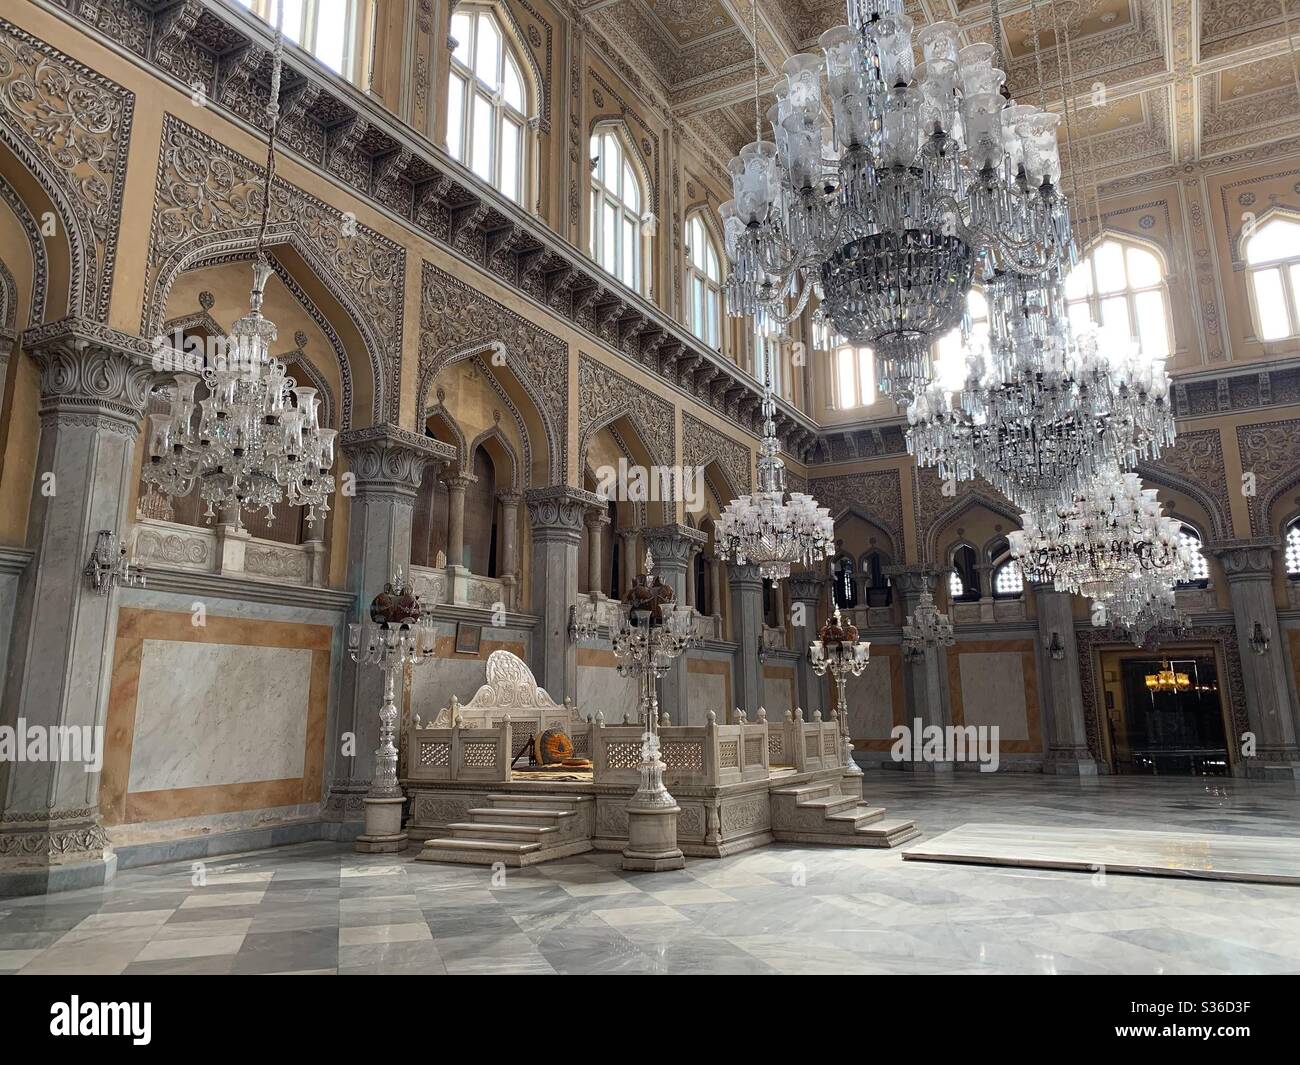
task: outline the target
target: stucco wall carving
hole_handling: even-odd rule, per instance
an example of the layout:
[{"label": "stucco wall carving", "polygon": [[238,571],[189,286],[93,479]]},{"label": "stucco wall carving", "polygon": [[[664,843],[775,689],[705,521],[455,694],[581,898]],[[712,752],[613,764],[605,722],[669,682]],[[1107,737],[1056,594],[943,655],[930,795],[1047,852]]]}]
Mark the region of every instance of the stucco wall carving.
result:
[{"label": "stucco wall carving", "polygon": [[1203,505],[1210,514],[1214,536],[1220,538],[1231,535],[1231,506],[1220,433],[1217,428],[1179,433],[1174,446],[1164,450],[1156,464],[1139,464],[1138,473],[1157,484],[1164,484],[1187,493]]},{"label": "stucco wall carving", "polygon": [[[262,168],[169,114],[164,121],[150,240],[150,273],[142,322],[144,335],[155,335],[164,319],[168,294],[177,276],[198,263],[251,250],[262,208]],[[321,278],[343,305],[367,344],[376,384],[371,419],[395,417],[400,378],[405,249],[286,182],[276,178],[271,195],[268,243],[289,243],[318,269]]]},{"label": "stucco wall carving", "polygon": [[564,480],[567,463],[568,389],[568,350],[565,341],[426,261],[422,263],[417,409],[424,409],[433,379],[444,367],[463,358],[479,356],[499,343],[503,348],[506,367],[511,370],[532,399],[546,430],[551,483]]},{"label": "stucco wall carving", "polygon": [[68,313],[100,321],[107,318],[121,214],[127,154],[135,95],[7,22],[0,19],[0,127],[4,139],[56,203],[67,227],[72,259]]},{"label": "stucco wall carving", "polygon": [[676,464],[675,421],[673,405],[593,359],[583,354],[579,363],[579,459],[584,463],[591,437],[598,430],[624,415],[631,421],[650,453],[652,462],[663,465]]},{"label": "stucco wall carving", "polygon": [[903,519],[899,471],[893,469],[813,478],[808,487],[813,496],[836,517],[851,509],[856,510],[890,536],[893,557],[901,559],[903,544]]},{"label": "stucco wall carving", "polygon": [[1237,442],[1244,473],[1254,473],[1256,494],[1247,497],[1251,535],[1261,536],[1269,534],[1269,515],[1273,504],[1282,493],[1300,483],[1300,423],[1294,420],[1283,420],[1237,427]]},{"label": "stucco wall carving", "polygon": [[[683,416],[683,466],[690,468],[707,466],[711,461],[716,461],[728,480],[728,487],[734,494],[742,494],[749,491],[751,483],[751,454],[748,448],[684,411]],[[725,504],[730,499],[724,499],[720,501]]]}]

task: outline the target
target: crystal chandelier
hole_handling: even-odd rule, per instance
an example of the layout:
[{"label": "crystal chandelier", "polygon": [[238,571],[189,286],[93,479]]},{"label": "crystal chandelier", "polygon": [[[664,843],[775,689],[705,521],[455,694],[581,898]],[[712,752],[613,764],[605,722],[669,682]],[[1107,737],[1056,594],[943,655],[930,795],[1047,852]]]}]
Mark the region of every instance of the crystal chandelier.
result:
[{"label": "crystal chandelier", "polygon": [[[175,374],[169,412],[149,415],[149,458],[142,479],[169,497],[183,497],[196,490],[206,505],[207,520],[233,513],[237,525],[243,511],[264,511],[268,526],[274,521],[274,507],[281,503],[305,508],[308,527],[327,512],[335,483],[329,471],[333,464],[336,430],[320,426],[320,400],[316,389],[294,385],[283,363],[271,356],[270,345],[277,337],[276,325],[261,314],[265,287],[273,270],[264,250],[275,164],[275,147],[279,115],[278,99],[283,57],[283,37],[277,20],[268,111],[270,126],[261,218],[257,237],[249,313],[235,322],[219,350],[206,350],[199,363]],[[198,385],[204,385],[206,396],[197,399]]]},{"label": "crystal chandelier", "polygon": [[[1158,588],[1191,578],[1197,548],[1181,535],[1181,523],[1164,515],[1155,490],[1144,488],[1138,474],[1122,473],[1113,465],[1102,468],[1094,480],[1067,506],[1046,521],[1031,513],[1021,514],[1022,529],[1008,534],[1009,551],[1028,580],[1052,584],[1057,590],[1080,594],[1096,600],[1113,603],[1117,622],[1132,621]],[[1131,583],[1135,574],[1152,573],[1158,578],[1158,587]]]},{"label": "crystal chandelier", "polygon": [[716,541],[719,557],[736,563],[757,565],[762,576],[770,581],[788,577],[794,562],[809,566],[830,556],[834,546],[834,523],[827,509],[819,506],[814,498],[803,493],[785,491],[785,469],[775,428],[775,402],[767,374],[762,409],[764,425],[757,466],[758,490],[733,500],[724,508],[716,526]]},{"label": "crystal chandelier", "polygon": [[[730,314],[786,324],[801,313],[815,289],[836,332],[855,344],[874,347],[879,389],[906,406],[933,377],[931,347],[961,320],[977,260],[989,276],[997,270],[1031,277],[1058,277],[1075,261],[1067,203],[1059,189],[1058,116],[1011,102],[1002,89],[1000,12],[993,1],[994,42],[961,46],[955,23],[937,22],[914,34],[925,61],[915,66],[913,25],[900,0],[848,0],[849,25],[830,29],[819,40],[824,55],[799,54],[786,61],[775,104],[768,112],[774,142],[766,142],[756,113],[755,140],[730,162],[734,196],[722,208],[731,268],[726,288]],[[755,107],[758,111],[758,55],[754,48]],[[833,115],[829,139],[823,127],[826,103]]]},{"label": "crystal chandelier", "polygon": [[922,591],[912,615],[908,616],[902,631],[902,644],[905,655],[915,657],[921,655],[927,647],[952,646],[955,641],[953,626],[948,615],[938,611],[930,590],[927,586]]},{"label": "crystal chandelier", "polygon": [[1097,620],[1103,624],[1109,623],[1116,631],[1128,634],[1136,646],[1154,646],[1165,641],[1183,638],[1191,630],[1187,618],[1178,610],[1174,585],[1172,581],[1156,571],[1137,569],[1111,587],[1103,598],[1095,601],[1094,608],[1100,610]]}]

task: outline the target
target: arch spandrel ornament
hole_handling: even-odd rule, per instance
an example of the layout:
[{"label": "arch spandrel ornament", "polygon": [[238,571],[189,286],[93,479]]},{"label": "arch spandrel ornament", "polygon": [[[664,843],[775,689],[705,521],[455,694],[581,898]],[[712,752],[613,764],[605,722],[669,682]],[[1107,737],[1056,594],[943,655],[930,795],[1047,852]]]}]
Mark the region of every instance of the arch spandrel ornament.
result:
[{"label": "arch spandrel ornament", "polygon": [[[178,276],[188,270],[248,252],[254,247],[262,206],[263,168],[169,114],[165,115],[150,238],[150,267],[141,327],[146,336],[156,335],[163,323],[170,290]],[[277,178],[271,190],[267,246],[290,245],[343,308],[365,345],[374,382],[371,417],[374,423],[395,415],[400,382],[405,249],[334,208]]]},{"label": "arch spandrel ornament", "polygon": [[611,368],[583,354],[579,364],[579,459],[584,461],[590,440],[595,433],[622,417],[627,417],[636,430],[649,453],[653,463],[669,466],[676,464],[675,418],[673,405],[617,373]]},{"label": "arch spandrel ornament", "polygon": [[68,314],[98,322],[107,319],[122,208],[127,154],[135,95],[6,21],[0,20],[0,140],[35,178],[56,208],[70,250]]}]

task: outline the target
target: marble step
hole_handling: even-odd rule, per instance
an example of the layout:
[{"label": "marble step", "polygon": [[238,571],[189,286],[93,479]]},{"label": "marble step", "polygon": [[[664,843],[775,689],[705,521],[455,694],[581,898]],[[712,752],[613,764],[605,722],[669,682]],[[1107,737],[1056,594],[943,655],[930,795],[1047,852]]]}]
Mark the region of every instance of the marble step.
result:
[{"label": "marble step", "polygon": [[508,840],[524,842],[544,843],[547,836],[556,834],[558,830],[553,824],[544,826],[475,822],[452,823],[447,826],[454,839],[475,840]]},{"label": "marble step", "polygon": [[868,824],[856,827],[854,831],[854,836],[871,838],[872,846],[893,847],[919,837],[921,833],[914,821],[909,819],[894,818],[876,820]]},{"label": "marble step", "polygon": [[773,789],[771,795],[793,796],[800,805],[808,800],[820,798],[833,798],[838,797],[834,784],[827,783],[820,784],[805,784]]},{"label": "marble step", "polygon": [[423,861],[492,866],[499,863],[508,867],[523,867],[549,860],[583,853],[592,849],[590,839],[575,840],[553,846],[545,846],[536,842],[523,843],[504,839],[486,840],[451,838],[427,840],[416,860]]},{"label": "marble step", "polygon": [[502,793],[486,795],[489,806],[496,807],[518,809],[557,809],[573,811],[579,806],[585,804],[594,804],[594,797],[587,795],[578,795],[570,796],[545,794],[525,795],[514,793]]},{"label": "marble step", "polygon": [[573,810],[535,809],[503,807],[470,808],[467,813],[471,821],[477,823],[532,825],[542,823],[558,826],[560,822],[577,817]]},{"label": "marble step", "polygon": [[878,821],[885,817],[886,808],[871,807],[864,803],[854,799],[852,809],[828,814],[825,820],[847,823],[856,827]]},{"label": "marble step", "polygon": [[826,817],[834,817],[861,804],[861,800],[853,796],[832,795],[832,796],[798,800],[797,805],[804,809],[821,809]]}]

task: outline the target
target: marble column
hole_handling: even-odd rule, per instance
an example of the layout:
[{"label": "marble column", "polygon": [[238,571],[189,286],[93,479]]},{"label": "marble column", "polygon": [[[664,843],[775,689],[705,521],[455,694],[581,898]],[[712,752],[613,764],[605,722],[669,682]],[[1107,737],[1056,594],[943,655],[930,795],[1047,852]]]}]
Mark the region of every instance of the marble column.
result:
[{"label": "marble column", "polygon": [[587,569],[589,593],[603,593],[605,588],[605,577],[603,563],[604,528],[611,524],[609,516],[605,510],[599,508],[588,511],[584,518],[588,537],[588,550]]},{"label": "marble column", "polygon": [[723,583],[722,576],[724,563],[716,557],[708,560],[708,564],[710,568],[711,608],[712,615],[720,619],[723,615],[722,604],[722,589]]},{"label": "marble column", "polygon": [[633,529],[620,529],[618,533],[621,541],[621,585],[615,598],[620,598],[632,584],[639,571],[638,546],[638,532]]},{"label": "marble column", "polygon": [[[688,565],[692,550],[697,550],[707,542],[705,534],[686,525],[671,524],[644,529],[643,541],[654,559],[654,574],[673,589],[675,603],[687,604]],[[675,658],[660,682],[661,711],[668,714],[673,725],[704,725],[707,707],[690,707],[688,691],[688,653]]]},{"label": "marble column", "polygon": [[696,595],[697,585],[696,573],[697,561],[702,554],[704,547],[696,545],[692,547],[689,553],[686,574],[685,603],[700,613]]},{"label": "marble column", "polygon": [[[905,655],[903,669],[907,727],[914,730],[919,718],[922,728],[934,725],[944,728],[950,723],[944,678],[947,664],[945,647],[928,645],[920,654],[910,657]],[[941,574],[923,565],[889,566],[886,571],[891,578],[895,593],[901,597],[904,619],[912,615],[926,587],[934,596]],[[904,767],[920,773],[950,773],[954,767],[951,761],[904,762]]]},{"label": "marble column", "polygon": [[750,721],[756,720],[758,710],[764,699],[761,661],[763,613],[762,579],[757,566],[729,564],[729,578],[731,601],[731,639],[737,646],[734,674],[735,680],[734,703],[744,711]]},{"label": "marble column", "polygon": [[[353,621],[366,618],[371,600],[392,577],[395,568],[409,569],[414,508],[422,477],[429,464],[444,464],[454,459],[454,449],[444,443],[390,424],[345,431],[339,440],[354,480],[355,493],[349,505],[346,588],[357,599]],[[326,816],[336,820],[359,821],[363,813],[362,797],[369,788],[380,726],[379,709],[384,701],[382,671],[373,665],[343,662],[334,738],[329,749],[333,767]]]},{"label": "marble column", "polygon": [[519,610],[519,547],[519,512],[523,499],[522,493],[514,491],[502,491],[497,493],[497,500],[501,507],[501,519],[498,572],[503,588],[506,607],[511,610]]},{"label": "marble column", "polygon": [[[1300,750],[1296,744],[1300,729],[1285,644],[1286,634],[1279,625],[1273,587],[1275,557],[1279,544],[1270,538],[1218,542],[1207,545],[1220,560],[1227,581],[1237,636],[1248,721],[1255,740],[1255,755],[1246,762],[1250,774],[1283,779],[1300,778]],[[1260,654],[1251,643],[1257,625],[1268,638],[1268,646]],[[1245,739],[1231,735],[1227,741],[1240,751]]]},{"label": "marble column", "polygon": [[809,720],[816,711],[821,711],[825,718],[827,709],[825,678],[817,676],[808,662],[808,650],[817,633],[820,620],[819,613],[824,583],[822,578],[810,573],[792,574],[788,581],[793,608],[790,628],[791,636],[790,646],[798,656],[796,664],[796,704],[803,708]]},{"label": "marble column", "polygon": [[447,560],[448,567],[464,567],[464,533],[465,493],[468,486],[477,482],[477,478],[472,474],[460,473],[445,479],[448,495]]},{"label": "marble column", "polygon": [[[1070,593],[1057,591],[1049,584],[1032,584],[1039,634],[1040,705],[1047,745],[1043,772],[1073,776],[1095,776],[1099,769],[1088,748],[1077,641],[1075,637],[1072,597]],[[1059,644],[1060,658],[1054,658],[1051,649],[1054,643]]]},{"label": "marble column", "polygon": [[99,805],[100,770],[90,771],[96,750],[101,754],[116,634],[116,592],[98,595],[82,575],[100,529],[126,536],[127,501],[138,472],[135,451],[152,375],[149,343],[84,319],[68,318],[26,331],[22,345],[40,369],[40,433],[25,544],[34,554],[22,578],[14,612],[1,724],[55,736],[54,729],[76,730],[78,738],[94,744],[90,757],[66,760],[0,762],[0,894],[29,894],[101,884],[115,873],[116,860],[102,826]]},{"label": "marble column", "polygon": [[524,494],[532,528],[531,609],[541,617],[541,624],[534,634],[532,668],[538,682],[557,701],[577,697],[576,646],[568,631],[571,611],[577,603],[579,553],[584,516],[590,510],[604,505],[601,499],[592,493],[566,485],[529,490]]}]

